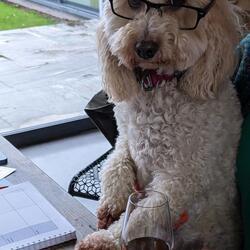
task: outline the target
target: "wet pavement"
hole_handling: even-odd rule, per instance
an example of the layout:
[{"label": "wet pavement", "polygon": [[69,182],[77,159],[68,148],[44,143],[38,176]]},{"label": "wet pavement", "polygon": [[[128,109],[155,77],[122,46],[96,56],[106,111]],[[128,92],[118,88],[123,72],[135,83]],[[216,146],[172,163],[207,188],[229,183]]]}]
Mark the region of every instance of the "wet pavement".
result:
[{"label": "wet pavement", "polygon": [[64,23],[48,26],[6,31],[0,31],[0,132],[4,132],[60,120],[84,114],[83,109],[86,104],[89,100],[97,91],[101,89],[100,73],[98,67],[98,60],[96,50],[95,31],[98,20],[89,20],[77,25],[71,25]]}]

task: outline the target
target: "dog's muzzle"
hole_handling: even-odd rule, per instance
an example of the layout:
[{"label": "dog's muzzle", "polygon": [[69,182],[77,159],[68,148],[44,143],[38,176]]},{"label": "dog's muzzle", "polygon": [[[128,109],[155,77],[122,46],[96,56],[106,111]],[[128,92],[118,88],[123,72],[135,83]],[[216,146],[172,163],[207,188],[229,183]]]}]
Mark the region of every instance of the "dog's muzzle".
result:
[{"label": "dog's muzzle", "polygon": [[176,78],[178,82],[179,80],[183,75],[186,72],[181,72],[177,71],[172,74],[159,74],[158,75],[157,70],[148,70],[150,69],[143,70],[142,68],[138,67],[137,66],[134,70],[136,78],[138,82],[143,88],[146,91],[150,91],[157,87],[159,87],[165,82],[169,82]]}]

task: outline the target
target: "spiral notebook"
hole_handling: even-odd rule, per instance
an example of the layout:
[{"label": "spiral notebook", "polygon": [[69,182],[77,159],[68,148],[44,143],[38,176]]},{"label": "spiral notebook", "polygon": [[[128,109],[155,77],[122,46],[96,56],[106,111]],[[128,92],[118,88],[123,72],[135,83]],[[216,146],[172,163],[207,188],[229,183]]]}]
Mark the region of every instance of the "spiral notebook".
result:
[{"label": "spiral notebook", "polygon": [[34,250],[41,249],[62,243],[76,238],[76,232],[72,225],[43,197],[31,183],[27,182],[12,186],[8,188],[0,190],[0,250],[15,250],[19,249],[26,250]]}]

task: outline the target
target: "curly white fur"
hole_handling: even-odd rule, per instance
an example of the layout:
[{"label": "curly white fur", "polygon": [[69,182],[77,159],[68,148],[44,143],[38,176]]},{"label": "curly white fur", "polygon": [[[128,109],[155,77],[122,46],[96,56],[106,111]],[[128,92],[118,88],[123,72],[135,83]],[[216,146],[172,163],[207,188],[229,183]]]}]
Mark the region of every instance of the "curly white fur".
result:
[{"label": "curly white fur", "polygon": [[[188,211],[189,221],[178,230],[178,236],[187,243],[195,236],[202,238],[204,242],[204,249],[217,250],[240,250],[240,220],[235,179],[235,161],[242,119],[238,100],[230,79],[235,67],[236,58],[234,50],[240,38],[240,27],[232,6],[225,0],[217,0],[207,17],[202,21],[196,30],[187,32],[180,31],[175,20],[168,16],[160,17],[153,12],[135,21],[129,21],[118,18],[112,14],[108,2],[106,6],[104,19],[101,24],[98,35],[100,54],[102,60],[104,87],[112,100],[116,103],[115,114],[118,125],[119,133],[115,149],[107,161],[102,176],[102,195],[100,203],[102,214],[116,218],[125,210],[127,199],[132,190],[133,183],[137,180],[142,188],[150,188],[163,192],[169,197],[172,218],[174,222],[182,212]],[[150,92],[146,92],[140,88],[132,71],[135,65],[145,68],[158,66],[165,68],[170,65],[176,70],[189,69],[179,82],[175,79]],[[159,53],[149,62],[141,61],[133,52],[133,44],[139,39],[153,39],[160,40],[161,46]],[[114,245],[112,249],[119,248],[119,240],[123,215],[119,220],[107,228]],[[90,241],[98,235],[105,238],[107,234],[107,230],[99,230]],[[207,3],[207,0],[189,0],[190,5]],[[138,217],[137,226],[146,222]],[[103,249],[100,245],[93,249]]]}]

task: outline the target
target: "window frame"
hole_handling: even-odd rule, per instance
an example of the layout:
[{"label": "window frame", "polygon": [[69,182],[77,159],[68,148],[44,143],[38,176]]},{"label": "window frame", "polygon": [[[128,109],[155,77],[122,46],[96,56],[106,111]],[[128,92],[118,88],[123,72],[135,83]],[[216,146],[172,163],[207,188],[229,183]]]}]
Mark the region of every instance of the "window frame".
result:
[{"label": "window frame", "polygon": [[[89,19],[96,18],[98,18],[100,15],[100,10],[97,10],[93,8],[83,5],[78,4],[73,2],[71,2],[68,0],[51,0],[53,1],[47,0],[30,0],[28,1],[34,2],[38,4],[43,5],[50,8],[64,12],[78,16]],[[100,5],[100,0],[99,2],[99,7]]]},{"label": "window frame", "polygon": [[61,120],[43,124],[25,128],[9,131],[1,133],[1,135],[17,148],[25,147],[50,141],[64,138],[85,133],[91,130],[98,130],[94,124],[87,115],[81,115],[83,116],[78,116],[71,118]]}]

